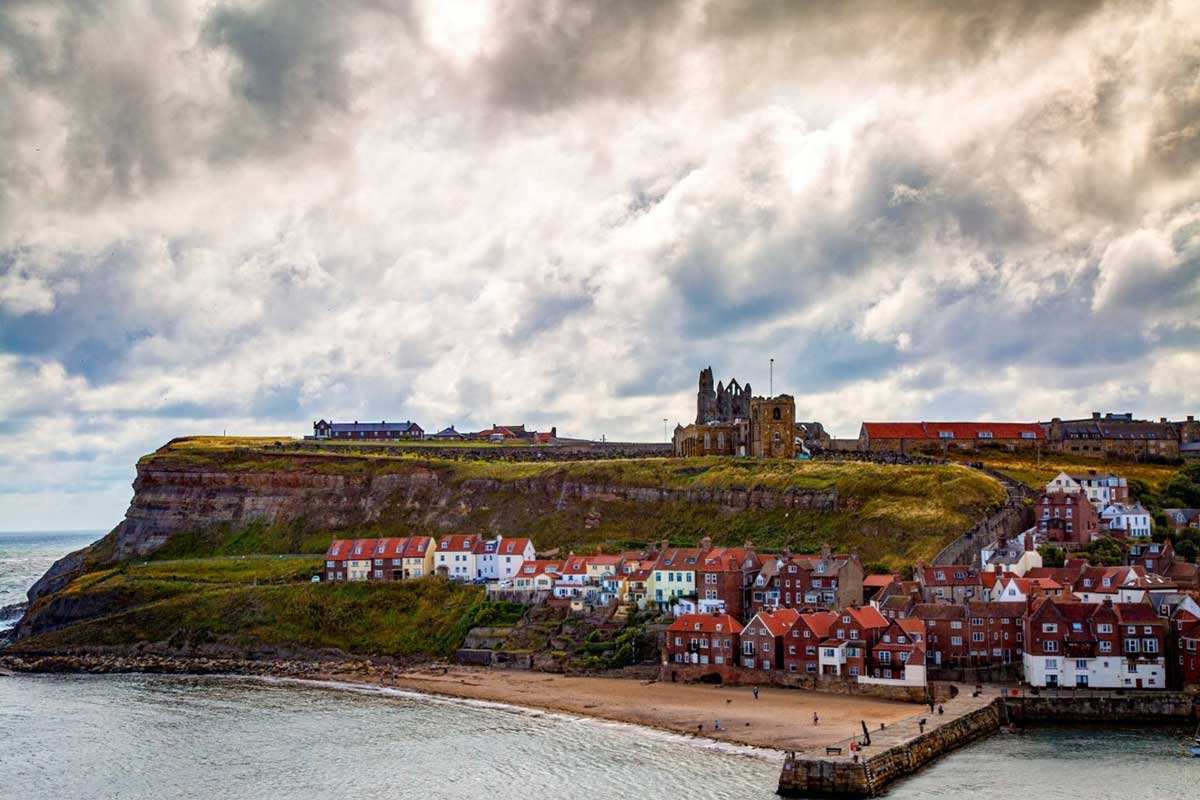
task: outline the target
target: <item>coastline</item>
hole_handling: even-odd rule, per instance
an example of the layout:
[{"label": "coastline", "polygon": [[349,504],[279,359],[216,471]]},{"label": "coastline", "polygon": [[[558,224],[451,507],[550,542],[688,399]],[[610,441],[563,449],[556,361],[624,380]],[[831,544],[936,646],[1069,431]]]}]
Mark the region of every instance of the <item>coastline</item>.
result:
[{"label": "coastline", "polygon": [[[0,654],[0,668],[14,672],[84,674],[129,673],[230,676],[333,684],[339,687],[375,690],[383,689],[617,723],[734,746],[778,753],[827,745],[855,734],[864,720],[873,728],[884,722],[890,725],[920,713],[921,707],[912,703],[801,690],[763,687],[755,700],[749,687],[678,684],[632,679],[460,667],[440,664],[396,667],[359,660],[335,661],[256,661],[227,658],[187,658],[160,656],[30,655]],[[813,726],[812,713],[818,713],[821,724]],[[715,720],[721,719],[721,731],[714,730]]]}]

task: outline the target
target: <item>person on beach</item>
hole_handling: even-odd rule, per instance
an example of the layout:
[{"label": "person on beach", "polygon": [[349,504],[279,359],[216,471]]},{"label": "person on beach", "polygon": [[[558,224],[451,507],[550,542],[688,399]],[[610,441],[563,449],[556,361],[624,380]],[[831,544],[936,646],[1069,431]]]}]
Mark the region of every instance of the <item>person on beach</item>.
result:
[{"label": "person on beach", "polygon": [[819,725],[819,718],[818,714],[815,710],[813,713],[813,724],[814,726]]},{"label": "person on beach", "polygon": [[940,716],[944,714],[944,707],[942,704],[938,704],[937,708],[937,712]]},{"label": "person on beach", "polygon": [[759,696],[759,689],[756,685],[752,689],[753,699],[757,700]]},{"label": "person on beach", "polygon": [[722,730],[721,727],[720,720],[716,718],[715,723],[715,730],[719,731]]}]

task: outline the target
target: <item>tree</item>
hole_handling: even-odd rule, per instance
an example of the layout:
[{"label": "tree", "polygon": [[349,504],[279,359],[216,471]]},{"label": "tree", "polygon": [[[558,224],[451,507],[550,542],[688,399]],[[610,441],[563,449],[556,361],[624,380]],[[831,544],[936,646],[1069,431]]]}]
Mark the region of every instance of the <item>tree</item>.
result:
[{"label": "tree", "polygon": [[1111,537],[1105,537],[1088,543],[1081,552],[1091,565],[1112,566],[1124,565],[1126,559],[1126,552],[1124,546],[1117,540]]},{"label": "tree", "polygon": [[1176,555],[1187,560],[1189,563],[1196,563],[1197,559],[1200,554],[1200,549],[1195,542],[1189,539],[1184,539],[1175,548]]},{"label": "tree", "polygon": [[1188,508],[1200,507],[1200,463],[1192,463],[1180,468],[1166,483],[1159,494],[1160,506],[1165,508],[1184,507]]},{"label": "tree", "polygon": [[1038,551],[1042,558],[1043,566],[1056,568],[1064,566],[1065,562],[1066,554],[1064,550],[1056,545],[1048,543],[1038,547]]}]

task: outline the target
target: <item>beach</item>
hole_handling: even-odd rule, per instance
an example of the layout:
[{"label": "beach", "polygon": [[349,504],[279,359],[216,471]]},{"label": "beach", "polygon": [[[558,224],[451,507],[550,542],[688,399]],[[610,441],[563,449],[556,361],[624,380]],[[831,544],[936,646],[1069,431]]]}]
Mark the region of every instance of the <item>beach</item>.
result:
[{"label": "beach", "polygon": [[[380,683],[414,691],[523,706],[641,725],[682,734],[700,735],[723,742],[782,750],[797,750],[827,745],[861,732],[861,720],[873,729],[920,714],[924,706],[863,696],[822,693],[804,690],[761,687],[756,701],[750,687],[651,682],[619,678],[568,676],[544,673],[459,668],[411,670],[380,678]],[[347,680],[349,676],[329,675],[330,680]],[[813,712],[819,715],[819,724],[813,725]],[[722,730],[714,729],[718,719]]]}]

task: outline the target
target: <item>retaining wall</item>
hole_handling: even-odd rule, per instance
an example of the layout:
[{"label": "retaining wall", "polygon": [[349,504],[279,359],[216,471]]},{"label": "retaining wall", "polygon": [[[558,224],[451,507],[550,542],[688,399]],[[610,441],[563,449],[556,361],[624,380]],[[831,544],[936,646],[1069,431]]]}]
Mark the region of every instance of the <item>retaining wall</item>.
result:
[{"label": "retaining wall", "polygon": [[1034,695],[1026,690],[1015,696],[1005,697],[1009,715],[1014,721],[1097,722],[1126,723],[1158,723],[1200,718],[1200,698],[1185,692],[1152,691],[1116,693],[1089,691],[1067,694],[1051,693]]},{"label": "retaining wall", "polygon": [[906,702],[925,703],[931,692],[935,702],[944,702],[954,696],[956,689],[949,683],[932,682],[927,686],[900,686],[858,683],[841,677],[745,669],[727,665],[699,665],[666,663],[660,667],[659,680],[666,682],[696,682],[751,686],[755,685],[810,690],[829,693],[861,695]]}]

